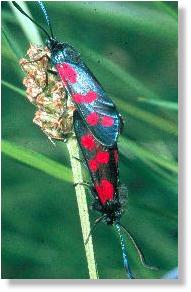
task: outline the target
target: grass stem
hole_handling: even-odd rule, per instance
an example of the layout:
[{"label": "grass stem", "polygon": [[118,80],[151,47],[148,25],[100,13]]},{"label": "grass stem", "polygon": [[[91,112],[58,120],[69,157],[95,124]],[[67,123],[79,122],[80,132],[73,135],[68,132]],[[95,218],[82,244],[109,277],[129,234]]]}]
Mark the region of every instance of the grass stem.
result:
[{"label": "grass stem", "polygon": [[77,183],[79,183],[83,182],[83,178],[81,164],[77,159],[80,159],[79,154],[79,150],[77,142],[78,141],[74,138],[70,138],[66,144],[67,144],[68,151],[70,156],[71,165],[72,169],[74,184],[77,184],[75,188],[78,207],[81,225],[82,232],[85,251],[88,265],[89,275],[90,279],[98,279],[98,274],[97,272],[95,259],[92,238],[92,236],[89,237],[89,241],[85,245],[85,243],[90,231],[90,225],[89,216],[86,197],[84,186],[81,185]]}]

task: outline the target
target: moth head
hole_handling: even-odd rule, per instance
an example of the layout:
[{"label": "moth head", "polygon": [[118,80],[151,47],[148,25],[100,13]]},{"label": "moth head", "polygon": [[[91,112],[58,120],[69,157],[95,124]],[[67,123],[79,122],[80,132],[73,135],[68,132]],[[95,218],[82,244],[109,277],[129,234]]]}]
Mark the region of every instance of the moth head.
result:
[{"label": "moth head", "polygon": [[61,49],[61,43],[57,40],[54,38],[50,38],[46,40],[46,44],[50,51],[53,51]]},{"label": "moth head", "polygon": [[58,58],[62,60],[62,62],[75,63],[79,63],[80,59],[80,54],[78,50],[77,50],[72,46],[66,43],[64,43],[60,42],[53,38],[51,38],[47,40],[47,46],[50,50],[53,57],[57,59]]}]

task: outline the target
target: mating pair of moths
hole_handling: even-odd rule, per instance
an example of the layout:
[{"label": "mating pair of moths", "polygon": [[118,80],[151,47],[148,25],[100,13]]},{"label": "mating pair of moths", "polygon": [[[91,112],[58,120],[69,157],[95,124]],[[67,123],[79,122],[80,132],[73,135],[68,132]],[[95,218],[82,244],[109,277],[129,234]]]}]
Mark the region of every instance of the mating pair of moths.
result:
[{"label": "mating pair of moths", "polygon": [[[123,238],[121,232],[120,227],[124,228],[119,221],[122,214],[124,201],[124,188],[119,184],[118,161],[118,156],[117,139],[122,127],[123,122],[114,104],[105,92],[90,70],[86,66],[83,62],[78,51],[68,44],[57,41],[54,37],[47,12],[42,2],[38,1],[47,23],[50,30],[50,34],[27,14],[22,9],[14,0],[13,5],[23,14],[39,27],[47,36],[47,45],[51,53],[51,63],[56,69],[57,73],[62,81],[66,90],[71,97],[76,109],[74,113],[74,130],[84,158],[89,170],[93,184],[92,193],[94,197],[93,208],[102,214],[96,221],[96,225],[99,221],[103,221],[110,225],[114,225],[119,233],[123,257],[124,264],[128,277],[132,279],[134,278],[129,267],[127,255]],[[140,256],[143,263],[143,257],[135,242],[128,231],[126,229]]]}]

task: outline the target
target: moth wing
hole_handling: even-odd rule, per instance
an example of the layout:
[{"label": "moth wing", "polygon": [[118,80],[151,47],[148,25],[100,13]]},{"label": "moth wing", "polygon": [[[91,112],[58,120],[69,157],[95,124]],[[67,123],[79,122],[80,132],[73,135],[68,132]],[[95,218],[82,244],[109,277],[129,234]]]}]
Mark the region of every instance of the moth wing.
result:
[{"label": "moth wing", "polygon": [[63,65],[57,65],[58,72],[64,83],[68,88],[68,90],[82,118],[91,132],[98,141],[102,144],[109,147],[113,146],[116,142],[121,128],[121,119],[119,114],[113,102],[109,96],[105,92],[95,77],[91,72],[84,64],[82,61],[78,64],[74,64],[66,63]]},{"label": "moth wing", "polygon": [[102,205],[108,200],[113,200],[113,199],[117,193],[118,181],[118,151],[116,143],[112,148],[110,148],[104,146],[98,141],[93,136],[78,112],[76,111],[74,114],[74,130],[84,158],[88,167],[91,177],[94,186],[97,192],[98,197]]}]

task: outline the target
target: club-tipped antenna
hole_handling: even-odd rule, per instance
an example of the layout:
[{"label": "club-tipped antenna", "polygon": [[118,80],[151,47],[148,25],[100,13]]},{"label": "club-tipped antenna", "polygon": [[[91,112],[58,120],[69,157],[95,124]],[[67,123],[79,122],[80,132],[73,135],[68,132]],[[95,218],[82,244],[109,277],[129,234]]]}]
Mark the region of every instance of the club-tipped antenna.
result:
[{"label": "club-tipped antenna", "polygon": [[52,39],[51,38],[48,32],[40,25],[27,14],[15,1],[12,1],[12,3],[16,9],[20,11],[24,16],[31,20],[31,22],[32,22],[38,27],[47,35],[48,39]]},{"label": "club-tipped antenna", "polygon": [[141,262],[144,267],[152,270],[158,270],[158,268],[153,266],[148,265],[145,263],[145,259],[143,254],[140,248],[129,231],[129,230],[120,223],[121,228],[125,231],[132,242],[139,256]]},{"label": "club-tipped antenna", "polygon": [[50,30],[51,36],[53,39],[54,37],[53,32],[50,20],[46,9],[42,1],[37,1],[44,15],[46,21]]},{"label": "club-tipped antenna", "polygon": [[125,246],[124,238],[123,237],[121,231],[120,225],[118,223],[116,224],[115,225],[115,226],[119,235],[121,245],[122,253],[123,257],[124,267],[127,273],[128,277],[128,278],[133,279],[135,279],[131,271],[128,259],[127,252]]}]

